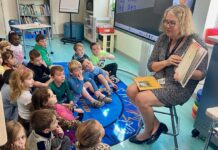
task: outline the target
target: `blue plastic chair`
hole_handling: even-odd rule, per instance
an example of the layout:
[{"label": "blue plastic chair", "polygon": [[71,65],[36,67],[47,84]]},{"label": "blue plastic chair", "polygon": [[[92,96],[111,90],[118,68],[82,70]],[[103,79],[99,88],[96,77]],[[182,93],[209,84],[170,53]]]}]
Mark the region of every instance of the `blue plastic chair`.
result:
[{"label": "blue plastic chair", "polygon": [[13,27],[10,26],[12,25],[16,25],[20,24],[19,20],[12,19],[8,21],[9,25],[11,30],[16,32],[19,36],[22,36],[22,34],[21,30],[13,28]]}]

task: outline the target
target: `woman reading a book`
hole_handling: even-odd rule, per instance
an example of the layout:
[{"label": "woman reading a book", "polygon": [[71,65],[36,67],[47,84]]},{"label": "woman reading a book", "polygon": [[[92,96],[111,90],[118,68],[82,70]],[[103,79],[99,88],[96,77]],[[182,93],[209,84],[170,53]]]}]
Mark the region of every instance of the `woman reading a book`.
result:
[{"label": "woman reading a book", "polygon": [[[163,123],[160,123],[154,114],[153,107],[169,106],[176,105],[181,105],[187,101],[191,96],[195,89],[199,81],[203,79],[205,76],[207,65],[208,60],[208,56],[206,55],[192,74],[190,79],[187,83],[183,89],[182,85],[178,81],[179,73],[175,71],[177,67],[182,60],[182,58],[186,51],[192,43],[193,40],[197,41],[202,47],[206,49],[205,45],[198,35],[194,33],[192,18],[192,14],[190,10],[187,6],[183,5],[176,5],[172,6],[165,10],[160,26],[160,31],[164,32],[161,34],[156,42],[151,55],[149,61],[147,65],[149,70],[155,73],[154,76],[159,82],[161,84],[162,88],[157,89],[140,91],[135,83],[131,85],[127,88],[127,96],[131,99],[132,103],[136,105],[140,112],[142,116],[145,126],[144,132],[140,132],[139,134],[132,137],[129,140],[134,143],[138,144],[145,143],[150,144],[156,141],[162,132],[167,132],[168,130],[167,126]],[[186,65],[189,67],[189,64]]]}]

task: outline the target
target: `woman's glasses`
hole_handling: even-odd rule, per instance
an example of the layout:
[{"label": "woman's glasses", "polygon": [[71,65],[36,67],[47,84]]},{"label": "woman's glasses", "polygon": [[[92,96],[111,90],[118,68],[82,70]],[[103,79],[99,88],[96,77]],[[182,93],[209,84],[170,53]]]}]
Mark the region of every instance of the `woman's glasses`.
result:
[{"label": "woman's glasses", "polygon": [[164,18],[163,23],[165,26],[169,25],[170,27],[174,27],[176,25],[176,21],[171,20],[167,20],[165,19]]}]

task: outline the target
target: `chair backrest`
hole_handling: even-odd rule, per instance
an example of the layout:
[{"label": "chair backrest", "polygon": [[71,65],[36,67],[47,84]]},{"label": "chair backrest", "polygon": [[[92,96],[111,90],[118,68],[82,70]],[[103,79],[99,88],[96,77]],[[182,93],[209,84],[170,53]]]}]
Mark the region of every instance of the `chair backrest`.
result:
[{"label": "chair backrest", "polygon": [[11,30],[14,31],[19,35],[21,35],[21,31],[18,29],[14,29],[16,28],[11,27],[11,25],[19,25],[20,24],[19,20],[12,19],[8,21],[9,25]]}]

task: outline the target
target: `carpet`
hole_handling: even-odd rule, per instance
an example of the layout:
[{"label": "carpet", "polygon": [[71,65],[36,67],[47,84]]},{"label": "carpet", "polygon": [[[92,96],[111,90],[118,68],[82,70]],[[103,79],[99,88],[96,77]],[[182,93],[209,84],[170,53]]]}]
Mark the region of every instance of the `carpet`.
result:
[{"label": "carpet", "polygon": [[[140,117],[139,113],[135,106],[131,103],[126,94],[126,90],[127,86],[121,81],[117,83],[118,89],[118,90],[112,93],[112,97],[113,101],[109,104],[105,104],[103,107],[99,108],[94,108],[90,107],[90,105],[89,101],[83,99],[78,102],[78,106],[82,108],[85,111],[83,121],[90,119],[95,119],[99,121],[103,126],[105,130],[105,135],[102,141],[104,143],[106,143],[112,146],[123,141],[127,139],[136,133],[139,129],[138,124]],[[67,77],[69,74],[67,67],[67,63],[54,63],[54,65],[60,65],[64,67],[64,70]]]}]

